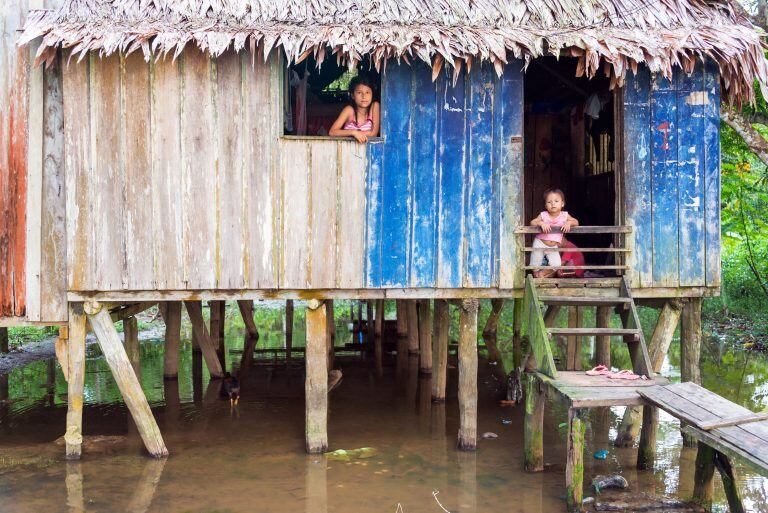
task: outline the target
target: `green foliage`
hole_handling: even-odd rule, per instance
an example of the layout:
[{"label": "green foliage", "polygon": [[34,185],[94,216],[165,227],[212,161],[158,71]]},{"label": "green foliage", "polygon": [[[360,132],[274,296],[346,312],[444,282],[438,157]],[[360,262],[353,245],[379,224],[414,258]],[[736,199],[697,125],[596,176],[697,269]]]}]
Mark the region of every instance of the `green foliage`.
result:
[{"label": "green foliage", "polygon": [[9,339],[9,346],[14,347],[18,347],[26,343],[33,342],[37,342],[52,337],[57,336],[58,332],[58,327],[44,327],[30,326],[28,327],[12,327],[8,329]]},{"label": "green foliage", "polygon": [[[768,206],[768,171],[733,129],[722,123],[721,130],[722,168],[721,180],[722,186],[721,202],[722,210],[722,259],[723,285],[721,298],[707,303],[708,310],[725,310],[747,315],[757,314],[765,317],[765,311],[761,306],[768,297],[768,217],[766,213]],[[768,128],[761,125],[754,125],[759,132],[768,137]],[[766,112],[765,104],[761,101],[756,108]]]}]

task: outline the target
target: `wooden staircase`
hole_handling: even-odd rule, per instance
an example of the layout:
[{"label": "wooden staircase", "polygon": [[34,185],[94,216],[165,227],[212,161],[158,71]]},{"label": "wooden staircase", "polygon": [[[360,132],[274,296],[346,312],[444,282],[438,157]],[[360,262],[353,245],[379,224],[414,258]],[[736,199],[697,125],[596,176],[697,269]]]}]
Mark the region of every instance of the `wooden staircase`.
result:
[{"label": "wooden staircase", "polygon": [[[566,362],[563,370],[569,371],[578,370],[579,362],[580,346],[577,342],[579,337],[593,336],[600,337],[620,337],[629,349],[633,370],[636,374],[654,377],[646,344],[639,320],[636,307],[627,280],[623,277],[603,282],[601,287],[590,289],[587,295],[585,287],[579,287],[583,280],[576,281],[572,279],[536,279],[529,275],[526,279],[522,332],[528,339],[535,362],[535,370],[553,378],[557,378],[557,371],[552,354],[552,345],[558,337],[568,337]],[[565,308],[581,309],[585,307],[608,308],[620,317],[622,324],[621,329],[607,326],[587,327],[582,325],[582,316],[578,314],[573,317],[576,325],[565,328],[552,327],[560,309]]]}]

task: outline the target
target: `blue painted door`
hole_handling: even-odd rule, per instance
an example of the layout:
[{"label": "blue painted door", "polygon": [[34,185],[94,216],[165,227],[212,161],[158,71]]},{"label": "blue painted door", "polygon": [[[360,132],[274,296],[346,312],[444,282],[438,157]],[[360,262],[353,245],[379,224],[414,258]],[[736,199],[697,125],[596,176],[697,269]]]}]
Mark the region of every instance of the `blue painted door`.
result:
[{"label": "blue painted door", "polygon": [[522,279],[520,252],[513,232],[522,216],[522,132],[523,92],[522,62],[515,61],[507,66],[499,78],[490,66],[475,67],[470,74],[462,73],[454,85],[452,78],[442,74],[433,82],[431,69],[423,64],[389,64],[382,80],[382,141],[370,144],[368,155],[366,249],[366,282],[369,287],[460,288],[510,288]]},{"label": "blue painted door", "polygon": [[623,95],[625,173],[625,221],[634,227],[634,246],[630,261],[632,268],[632,282],[635,287],[714,287],[720,286],[720,215],[719,76],[716,66],[698,63],[691,76],[677,69],[671,80],[650,74],[646,68],[641,68],[636,75],[629,75]]}]

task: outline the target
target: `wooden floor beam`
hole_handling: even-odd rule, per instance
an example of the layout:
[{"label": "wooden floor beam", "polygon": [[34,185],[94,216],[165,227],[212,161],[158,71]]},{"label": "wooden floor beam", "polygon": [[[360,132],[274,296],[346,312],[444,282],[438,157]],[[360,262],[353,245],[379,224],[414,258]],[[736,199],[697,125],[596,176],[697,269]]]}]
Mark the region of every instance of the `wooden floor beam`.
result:
[{"label": "wooden floor beam", "polygon": [[475,450],[477,442],[477,372],[478,368],[477,335],[478,299],[465,299],[461,301],[460,316],[460,327],[458,352],[459,360],[459,389],[458,394],[460,419],[458,439],[458,449],[463,450]]},{"label": "wooden floor beam", "polygon": [[70,303],[69,308],[69,316],[67,350],[68,378],[67,385],[68,393],[67,397],[68,407],[66,421],[65,443],[66,447],[66,459],[71,460],[80,458],[82,449],[82,419],[85,365],[86,316],[84,312],[82,303]]},{"label": "wooden floor beam", "polygon": [[83,306],[96,335],[103,354],[135,423],[147,450],[151,456],[159,458],[168,456],[168,451],[164,443],[158,426],[155,420],[143,391],[126,353],[119,339],[118,334],[107,310],[97,302],[89,302]]},{"label": "wooden floor beam", "polygon": [[305,353],[306,365],[305,388],[305,431],[306,449],[308,453],[321,453],[326,451],[328,447],[327,422],[328,408],[328,376],[327,355],[327,329],[326,310],[322,301],[314,300],[308,300],[306,314],[306,348]]}]

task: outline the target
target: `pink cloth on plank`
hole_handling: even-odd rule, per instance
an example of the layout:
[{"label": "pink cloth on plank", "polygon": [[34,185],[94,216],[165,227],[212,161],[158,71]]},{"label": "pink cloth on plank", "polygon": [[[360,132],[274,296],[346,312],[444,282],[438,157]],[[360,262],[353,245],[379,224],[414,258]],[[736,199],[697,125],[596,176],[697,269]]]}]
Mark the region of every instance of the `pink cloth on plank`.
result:
[{"label": "pink cloth on plank", "polygon": [[[568,213],[565,211],[561,211],[559,215],[553,217],[546,211],[542,211],[539,216],[541,221],[548,223],[552,227],[557,227],[562,228],[568,219]],[[563,236],[562,231],[557,233],[540,233],[536,235],[536,238],[547,241],[553,241],[558,243],[558,244],[562,242]]]}]

